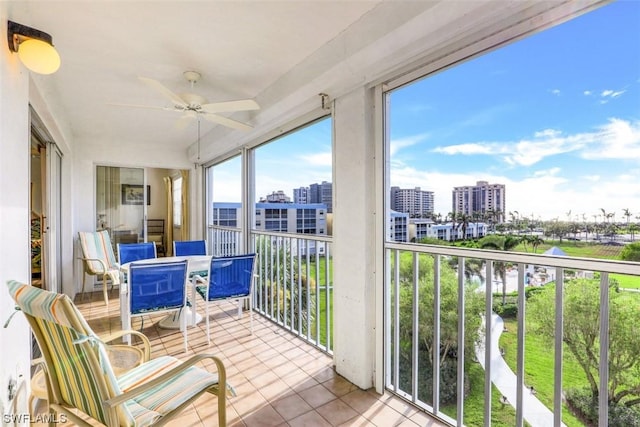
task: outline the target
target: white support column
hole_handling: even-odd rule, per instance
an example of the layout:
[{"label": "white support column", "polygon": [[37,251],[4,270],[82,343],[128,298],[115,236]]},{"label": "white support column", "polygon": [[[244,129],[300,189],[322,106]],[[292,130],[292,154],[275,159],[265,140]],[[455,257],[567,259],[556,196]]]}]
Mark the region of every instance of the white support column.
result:
[{"label": "white support column", "polygon": [[337,372],[361,388],[366,389],[374,385],[376,338],[375,332],[376,312],[375,284],[376,246],[375,220],[376,204],[375,143],[373,124],[373,91],[361,88],[334,101],[334,183],[333,214],[334,258],[334,360]]}]

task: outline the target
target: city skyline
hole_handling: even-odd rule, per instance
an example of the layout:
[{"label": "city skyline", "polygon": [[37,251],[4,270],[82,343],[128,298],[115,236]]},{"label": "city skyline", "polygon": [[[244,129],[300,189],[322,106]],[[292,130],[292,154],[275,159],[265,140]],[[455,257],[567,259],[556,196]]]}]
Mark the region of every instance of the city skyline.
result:
[{"label": "city skyline", "polygon": [[[415,188],[434,192],[434,212],[445,217],[452,209],[452,188],[484,181],[504,184],[506,188],[505,220],[510,212],[543,220],[566,220],[568,211],[581,222],[583,213],[591,223],[604,210],[615,213],[617,221],[625,221],[622,210],[629,209],[635,216],[640,214],[640,58],[640,43],[635,35],[640,17],[640,2],[620,1],[605,6],[572,20],[395,90],[389,94],[390,142],[390,187]],[[331,121],[326,118],[255,149],[255,199],[281,189],[293,200],[293,189],[315,182],[332,182]],[[240,161],[236,159],[215,167],[222,180],[214,180],[214,201],[240,201]]]}]

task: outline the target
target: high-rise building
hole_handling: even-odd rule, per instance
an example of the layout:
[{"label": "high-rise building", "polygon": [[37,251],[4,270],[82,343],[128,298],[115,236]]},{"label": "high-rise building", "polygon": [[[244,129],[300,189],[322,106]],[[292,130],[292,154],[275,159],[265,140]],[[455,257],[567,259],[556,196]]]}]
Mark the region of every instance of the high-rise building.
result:
[{"label": "high-rise building", "polygon": [[324,181],[318,185],[318,183],[312,184],[308,187],[301,187],[293,190],[294,198],[294,203],[305,204],[317,204],[319,203],[327,205],[327,213],[332,213],[332,183]]},{"label": "high-rise building", "polygon": [[452,194],[452,212],[455,214],[462,213],[470,216],[476,213],[493,215],[493,220],[497,222],[503,222],[505,214],[505,202],[506,196],[504,184],[490,184],[486,181],[477,181],[476,186],[468,186],[454,187]]},{"label": "high-rise building", "polygon": [[293,189],[293,199],[294,203],[301,204],[305,204],[310,203],[309,198],[309,187],[301,187],[299,188]]},{"label": "high-rise building", "polygon": [[261,204],[262,203],[291,203],[291,201],[290,197],[285,194],[282,190],[278,190],[273,192],[265,197],[260,199]]},{"label": "high-rise building", "polygon": [[309,203],[321,203],[327,205],[327,212],[330,213],[332,212],[332,183],[324,181],[319,184],[311,184],[309,188]]},{"label": "high-rise building", "polygon": [[402,189],[398,187],[391,187],[390,192],[390,208],[395,211],[409,214],[412,217],[417,217],[428,216],[434,213],[434,192],[422,190],[419,186],[413,189]]}]

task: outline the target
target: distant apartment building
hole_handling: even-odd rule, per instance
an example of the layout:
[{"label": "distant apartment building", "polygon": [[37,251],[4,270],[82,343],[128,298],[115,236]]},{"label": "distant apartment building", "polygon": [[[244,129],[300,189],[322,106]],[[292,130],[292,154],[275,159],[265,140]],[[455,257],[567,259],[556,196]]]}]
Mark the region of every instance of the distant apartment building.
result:
[{"label": "distant apartment building", "polygon": [[291,201],[290,197],[285,194],[282,190],[278,190],[273,192],[265,197],[260,199],[260,203],[291,203]]},{"label": "distant apartment building", "polygon": [[492,213],[497,216],[494,219],[497,223],[504,222],[505,212],[505,202],[506,196],[504,184],[490,184],[486,181],[477,181],[476,185],[472,186],[468,186],[454,187],[452,194],[452,212],[455,214],[461,213],[470,216],[475,213],[484,214],[488,214]]},{"label": "distant apartment building", "polygon": [[434,213],[434,192],[423,190],[419,187],[412,189],[402,189],[398,187],[391,187],[390,192],[390,208],[395,211],[409,214],[410,217],[417,217],[428,216]]},{"label": "distant apartment building", "polygon": [[389,220],[388,237],[391,241],[400,242],[409,242],[409,216],[407,213],[397,212],[392,210],[390,213]]},{"label": "distant apartment building", "polygon": [[[255,229],[265,231],[320,235],[327,235],[327,207],[323,204],[270,203],[264,202],[258,202],[255,206]],[[212,216],[212,225],[237,228],[241,217],[241,203],[214,202]],[[310,242],[309,253],[314,255],[315,251],[314,242]],[[233,248],[228,247],[224,250],[228,253],[233,253]],[[320,247],[320,254],[324,253],[324,247]],[[231,240],[228,244],[235,244]]]},{"label": "distant apartment building", "polygon": [[322,204],[326,205],[328,213],[332,213],[332,183],[324,181],[318,185],[318,183],[312,184],[308,187],[301,187],[293,190],[294,198],[294,203],[303,204]]},{"label": "distant apartment building", "polygon": [[302,187],[294,189],[293,190],[293,202],[299,204],[306,204],[310,203],[309,194],[309,187]]},{"label": "distant apartment building", "polygon": [[409,220],[409,240],[418,242],[424,238],[432,238],[447,241],[477,239],[487,235],[488,225],[482,222],[470,222],[464,227],[458,223],[451,223],[437,224],[429,219],[414,218]]}]

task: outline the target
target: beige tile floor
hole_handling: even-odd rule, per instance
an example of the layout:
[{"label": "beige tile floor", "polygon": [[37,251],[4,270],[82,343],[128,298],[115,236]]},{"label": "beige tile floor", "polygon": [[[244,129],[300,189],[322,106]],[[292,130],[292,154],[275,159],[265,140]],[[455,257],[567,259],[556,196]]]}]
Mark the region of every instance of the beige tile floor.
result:
[{"label": "beige tile floor", "polygon": [[[182,336],[179,331],[159,328],[157,324],[163,316],[145,316],[142,321],[134,320],[133,327],[145,333],[151,341],[152,357],[167,354],[183,359],[197,353],[212,353],[224,361],[228,375],[228,382],[235,387],[238,396],[229,398],[227,406],[228,425],[253,427],[264,426],[320,427],[325,426],[445,426],[425,413],[388,393],[380,395],[373,390],[362,390],[346,380],[334,371],[331,357],[258,315],[254,315],[254,334],[250,335],[249,316],[245,314],[240,320],[236,316],[236,306],[231,304],[213,306],[211,318],[211,345],[207,345],[205,321],[189,329],[188,352],[184,353]],[[77,298],[76,303],[96,333],[105,334],[120,330],[119,303],[114,290],[107,309],[100,293]],[[181,427],[217,425],[217,404],[215,396],[205,394],[170,424]],[[198,306],[198,312],[204,313],[203,307]]]}]

